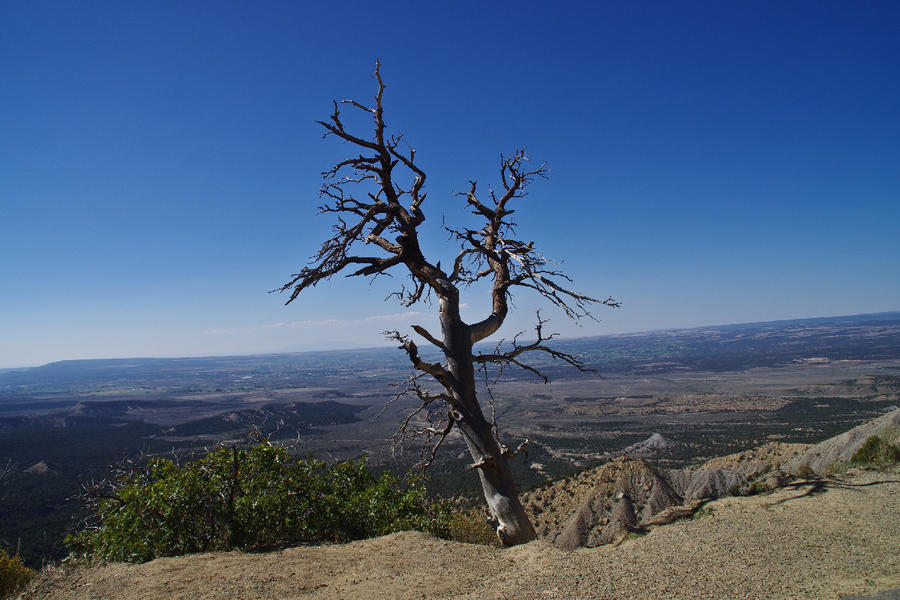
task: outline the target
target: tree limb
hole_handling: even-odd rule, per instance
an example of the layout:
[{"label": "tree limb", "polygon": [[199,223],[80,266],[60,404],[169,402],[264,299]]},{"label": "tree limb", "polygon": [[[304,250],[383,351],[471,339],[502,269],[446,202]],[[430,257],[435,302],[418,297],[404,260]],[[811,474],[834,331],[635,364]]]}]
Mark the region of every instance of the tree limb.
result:
[{"label": "tree limb", "polygon": [[479,353],[473,356],[473,361],[482,364],[492,363],[500,365],[501,372],[506,366],[515,365],[536,375],[546,383],[550,382],[549,377],[542,373],[536,368],[521,361],[518,357],[523,353],[536,351],[548,354],[555,359],[561,360],[582,372],[597,373],[594,369],[587,368],[584,364],[582,356],[559,351],[548,346],[543,343],[554,338],[557,334],[544,335],[543,327],[548,321],[540,317],[540,311],[538,311],[535,331],[538,339],[529,344],[518,344],[518,338],[522,333],[516,335],[512,341],[512,349],[505,352],[500,351],[502,340],[497,346],[494,352],[490,354]]}]

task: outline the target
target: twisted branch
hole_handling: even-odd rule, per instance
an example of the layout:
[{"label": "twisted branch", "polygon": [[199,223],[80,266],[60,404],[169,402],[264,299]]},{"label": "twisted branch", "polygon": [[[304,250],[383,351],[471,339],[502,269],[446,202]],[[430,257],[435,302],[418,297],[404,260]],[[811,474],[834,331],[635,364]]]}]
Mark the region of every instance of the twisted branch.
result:
[{"label": "twisted branch", "polygon": [[517,333],[512,342],[512,348],[504,352],[500,351],[503,340],[498,343],[493,353],[489,354],[480,353],[473,356],[473,362],[485,364],[490,363],[499,365],[499,374],[510,365],[515,365],[538,376],[546,383],[550,382],[550,378],[534,367],[520,360],[519,356],[527,352],[543,352],[574,367],[584,373],[596,373],[596,370],[586,367],[583,361],[583,356],[560,351],[543,344],[559,334],[553,333],[545,336],[543,326],[549,321],[541,317],[538,310],[535,331],[538,339],[529,344],[519,344],[518,339],[524,332]]},{"label": "twisted branch", "polygon": [[[417,374],[406,381],[403,389],[385,408],[406,394],[415,394],[420,402],[400,427],[400,436],[405,437],[415,419],[441,406],[439,422],[415,430],[439,441],[432,447],[432,457],[453,427],[471,418],[484,418],[477,399],[464,396],[450,366],[470,360],[485,369],[488,364],[499,365],[499,373],[512,364],[534,374],[547,382],[549,378],[521,358],[526,352],[541,351],[587,372],[578,356],[555,350],[544,344],[555,336],[543,334],[544,321],[538,312],[537,341],[521,345],[515,335],[511,350],[472,355],[471,346],[498,331],[508,314],[510,293],[515,287],[533,290],[572,319],[590,318],[594,305],[620,306],[613,298],[600,299],[574,290],[571,279],[535,248],[535,242],[518,237],[513,217],[515,204],[524,200],[533,181],[546,178],[549,172],[545,164],[531,164],[523,148],[500,158],[498,191],[488,188],[486,195],[481,195],[476,181],[470,181],[467,190],[458,195],[481,225],[474,228],[443,226],[459,246],[449,274],[425,258],[420,246],[418,228],[426,219],[424,211],[426,173],[417,163],[416,153],[401,134],[387,134],[382,97],[386,88],[377,62],[374,74],[376,89],[372,104],[351,100],[335,100],[330,118],[318,122],[327,137],[334,136],[353,147],[350,155],[323,172],[320,213],[335,216],[332,234],[303,268],[275,291],[289,292],[288,305],[304,290],[341,273],[348,277],[391,275],[400,267],[412,280],[390,295],[407,308],[434,295],[440,300],[442,337],[436,336],[417,324],[411,328],[445,355],[446,362],[423,361],[415,342],[397,331],[385,332],[407,355]],[[491,312],[473,324],[464,323],[459,315],[459,288],[491,279]],[[347,130],[341,110],[359,111],[373,120],[371,134],[365,137]],[[427,375],[437,383],[441,392],[426,389],[419,378]],[[498,445],[499,435],[491,394],[491,425]]]}]

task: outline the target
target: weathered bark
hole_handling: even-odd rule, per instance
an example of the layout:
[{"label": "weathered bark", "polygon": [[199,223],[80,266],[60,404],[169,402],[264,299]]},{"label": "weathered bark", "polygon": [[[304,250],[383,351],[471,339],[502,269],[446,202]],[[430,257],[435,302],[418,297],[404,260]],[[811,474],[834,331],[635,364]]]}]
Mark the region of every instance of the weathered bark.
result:
[{"label": "weathered bark", "polygon": [[507,457],[502,452],[492,436],[489,424],[484,420],[476,425],[461,423],[460,428],[466,440],[470,453],[478,466],[479,476],[483,492],[489,511],[493,518],[495,530],[502,545],[510,546],[528,542],[536,539],[536,533],[519,499]]},{"label": "weathered bark", "polygon": [[453,384],[451,405],[456,411],[455,423],[461,432],[473,461],[472,468],[477,469],[486,502],[498,536],[504,547],[534,541],[536,533],[519,499],[507,457],[494,436],[491,425],[485,418],[476,394],[475,372],[473,358],[471,328],[460,319],[458,297],[440,298],[440,315],[444,345],[447,349],[448,369],[452,377]]},{"label": "weathered bark", "polygon": [[[432,292],[438,298],[441,333],[438,337],[416,324],[413,330],[442,351],[445,361],[433,363],[422,360],[415,343],[398,332],[391,332],[420,374],[410,378],[408,391],[416,394],[422,403],[401,426],[403,433],[417,415],[434,402],[443,402],[442,423],[418,430],[438,438],[431,457],[455,426],[461,432],[474,462],[499,538],[505,546],[534,540],[535,532],[518,498],[508,460],[514,454],[499,442],[496,424],[485,418],[476,393],[475,370],[493,363],[501,369],[513,364],[548,379],[519,358],[524,352],[541,351],[583,369],[578,357],[550,349],[543,343],[554,336],[543,336],[543,321],[538,314],[537,341],[522,346],[514,337],[511,350],[474,354],[473,345],[498,331],[507,316],[509,291],[514,287],[530,288],[574,319],[590,315],[586,307],[594,303],[617,306],[613,299],[599,300],[568,289],[565,284],[570,280],[534,249],[534,243],[515,239],[508,203],[525,196],[525,189],[534,177],[546,177],[544,165],[529,170],[523,150],[501,159],[500,174],[502,193],[489,192],[490,201],[484,203],[477,197],[475,181],[464,196],[473,213],[485,220],[481,230],[444,228],[462,245],[449,274],[422,255],[417,230],[426,217],[423,212],[425,172],[415,164],[415,150],[400,151],[402,136],[386,137],[382,101],[385,87],[377,65],[375,75],[378,87],[373,108],[352,100],[336,101],[329,122],[319,121],[326,131],[352,145],[361,154],[340,162],[324,173],[326,181],[321,192],[326,201],[319,212],[338,214],[333,236],[324,242],[316,256],[277,291],[290,291],[289,305],[301,291],[350,268],[349,276],[379,276],[402,264],[411,276],[412,289],[402,288],[395,294],[404,306],[411,306]],[[492,278],[491,313],[471,326],[462,320],[459,310],[459,287],[470,285],[484,278]],[[341,119],[339,105],[349,105],[374,117],[374,134],[371,140],[347,132]],[[438,394],[419,385],[419,376],[428,375],[444,390]],[[363,200],[355,198],[350,191],[357,185],[371,185]],[[362,245],[365,251],[362,256],[355,251]]]}]

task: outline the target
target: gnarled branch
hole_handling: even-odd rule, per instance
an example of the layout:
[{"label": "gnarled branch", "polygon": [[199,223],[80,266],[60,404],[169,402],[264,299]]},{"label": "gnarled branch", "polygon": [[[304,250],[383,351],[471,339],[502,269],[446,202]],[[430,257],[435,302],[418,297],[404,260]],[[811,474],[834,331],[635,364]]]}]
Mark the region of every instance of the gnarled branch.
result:
[{"label": "gnarled branch", "polygon": [[[310,259],[309,264],[274,291],[291,292],[286,304],[290,304],[303,291],[355,265],[364,265],[350,272],[348,276],[375,276],[383,274],[398,265],[404,264],[415,281],[412,293],[402,291],[398,294],[404,306],[410,306],[422,299],[426,287],[442,293],[447,283],[447,276],[425,259],[419,247],[416,228],[426,219],[421,207],[426,195],[423,190],[427,175],[415,162],[415,150],[410,147],[400,148],[404,144],[402,135],[386,137],[382,100],[385,86],[380,73],[380,64],[376,64],[375,77],[377,84],[374,106],[367,106],[354,100],[333,101],[334,109],[329,121],[317,121],[325,130],[325,136],[333,135],[354,146],[360,151],[357,155],[340,161],[322,173],[325,182],[319,192],[326,202],[319,208],[320,213],[333,213],[338,215],[331,237],[323,243],[318,253]],[[371,114],[374,121],[374,135],[371,140],[350,133],[345,127],[340,109],[342,105]],[[372,184],[376,189],[366,192],[364,200],[354,196],[351,190]],[[360,245],[376,249],[376,253],[356,251]],[[409,186],[403,183],[403,179],[411,179]],[[387,238],[388,233],[395,237],[394,242]],[[402,204],[409,198],[408,208]]]},{"label": "gnarled branch", "polygon": [[535,331],[538,339],[528,344],[520,344],[517,339],[524,333],[520,332],[512,339],[512,348],[507,351],[501,352],[502,339],[497,345],[494,352],[489,354],[480,353],[473,356],[473,362],[485,364],[490,363],[499,365],[501,373],[508,365],[515,365],[534,374],[542,379],[545,383],[549,383],[550,378],[534,367],[520,360],[519,356],[528,352],[543,352],[574,367],[582,372],[596,373],[596,371],[585,366],[581,355],[566,353],[547,346],[545,342],[549,341],[558,335],[554,333],[544,335],[543,326],[549,321],[540,317],[540,311],[538,311]]},{"label": "gnarled branch", "polygon": [[452,390],[452,376],[449,371],[440,364],[432,362],[426,362],[420,358],[417,345],[406,336],[401,335],[397,330],[385,331],[384,335],[400,344],[399,348],[404,350],[408,356],[413,367],[417,370],[430,375],[449,392]]}]

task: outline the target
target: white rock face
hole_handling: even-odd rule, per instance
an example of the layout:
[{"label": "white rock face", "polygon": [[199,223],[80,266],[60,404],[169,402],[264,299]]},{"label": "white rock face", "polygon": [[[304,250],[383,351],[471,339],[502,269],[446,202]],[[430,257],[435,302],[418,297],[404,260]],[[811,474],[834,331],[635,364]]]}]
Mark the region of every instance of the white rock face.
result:
[{"label": "white rock face", "polygon": [[642,443],[645,447],[653,449],[666,449],[675,446],[676,444],[659,433],[655,433]]},{"label": "white rock face", "polygon": [[677,445],[677,443],[669,440],[659,433],[653,433],[649,438],[625,448],[622,452],[625,455],[638,458],[652,456],[659,452],[669,449]]},{"label": "white rock face", "polygon": [[44,461],[41,461],[24,470],[23,472],[28,474],[37,475],[45,475],[54,473]]}]

